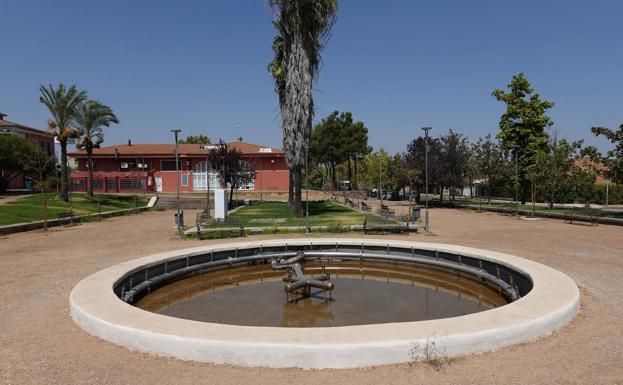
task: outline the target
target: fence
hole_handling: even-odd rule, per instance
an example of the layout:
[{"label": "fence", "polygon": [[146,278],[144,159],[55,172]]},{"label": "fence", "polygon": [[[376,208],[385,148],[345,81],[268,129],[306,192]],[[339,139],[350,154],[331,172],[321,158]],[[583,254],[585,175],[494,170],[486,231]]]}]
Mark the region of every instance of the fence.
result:
[{"label": "fence", "polygon": [[[122,177],[100,178],[93,178],[93,192],[112,193],[117,193],[146,192],[148,177]],[[88,177],[73,177],[72,175],[70,186],[72,192],[86,192],[88,183]]]}]

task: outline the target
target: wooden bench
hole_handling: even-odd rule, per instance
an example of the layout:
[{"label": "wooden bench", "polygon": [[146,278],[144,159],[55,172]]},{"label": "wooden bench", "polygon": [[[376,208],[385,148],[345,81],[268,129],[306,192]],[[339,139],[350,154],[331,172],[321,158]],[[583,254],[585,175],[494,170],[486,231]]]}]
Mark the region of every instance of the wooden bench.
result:
[{"label": "wooden bench", "polygon": [[582,221],[590,223],[593,226],[598,226],[601,213],[601,209],[597,208],[592,208],[589,206],[581,208],[575,208],[572,206],[570,210],[566,213],[565,217],[565,221],[573,225],[574,221]]},{"label": "wooden bench", "polygon": [[387,206],[383,204],[382,205],[382,214],[393,215],[395,214],[395,210],[390,208]]},{"label": "wooden bench", "polygon": [[57,218],[59,222],[59,224],[64,225],[79,225],[81,220],[81,218],[73,213],[73,211],[65,211],[57,213]]}]

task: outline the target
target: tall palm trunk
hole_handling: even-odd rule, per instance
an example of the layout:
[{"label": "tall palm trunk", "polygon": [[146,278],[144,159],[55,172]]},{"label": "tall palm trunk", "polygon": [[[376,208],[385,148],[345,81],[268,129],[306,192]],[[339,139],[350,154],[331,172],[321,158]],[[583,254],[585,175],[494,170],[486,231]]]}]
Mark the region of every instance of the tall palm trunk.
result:
[{"label": "tall palm trunk", "polygon": [[92,147],[87,145],[86,149],[87,155],[88,169],[87,192],[87,196],[91,198],[93,197],[93,170],[92,151]]},{"label": "tall palm trunk", "polygon": [[305,163],[305,155],[308,151],[310,138],[313,109],[312,91],[313,73],[309,55],[304,46],[302,31],[298,30],[292,36],[291,48],[288,61],[288,70],[286,74],[285,107],[282,112],[284,135],[284,147],[286,151],[286,162],[294,174],[294,214],[298,217],[302,216],[301,192],[302,188],[302,168]]},{"label": "tall palm trunk", "polygon": [[61,155],[61,182],[60,197],[63,201],[68,202],[69,200],[69,175],[67,155],[67,139],[65,138],[60,139]]}]

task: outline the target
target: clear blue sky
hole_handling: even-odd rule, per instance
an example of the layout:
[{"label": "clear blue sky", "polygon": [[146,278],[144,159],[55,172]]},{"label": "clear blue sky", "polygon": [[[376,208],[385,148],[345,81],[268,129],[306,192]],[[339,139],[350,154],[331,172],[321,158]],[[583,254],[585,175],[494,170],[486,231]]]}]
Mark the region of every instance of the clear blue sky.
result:
[{"label": "clear blue sky", "polygon": [[[317,120],[335,110],[350,111],[369,128],[371,145],[399,152],[422,126],[433,126],[435,135],[452,128],[473,138],[496,132],[503,106],[490,95],[493,88],[506,86],[514,73],[524,72],[541,96],[557,103],[551,114],[560,135],[572,139],[583,138],[605,150],[607,143],[590,136],[591,125],[617,126],[623,122],[623,43],[620,30],[623,2],[562,0],[540,1],[403,1],[341,0],[338,19],[323,56],[324,62],[316,86]],[[115,110],[122,123],[107,130],[106,144],[111,145],[128,141],[152,143],[171,141],[170,128],[181,128],[184,134],[206,134],[213,138],[235,139],[238,133],[250,142],[279,146],[281,141],[278,105],[266,64],[271,60],[272,24],[265,0],[155,1],[53,1],[3,0],[0,39],[0,111],[9,114],[8,119],[44,129],[49,114],[38,101],[38,85],[62,82],[76,84]]]}]

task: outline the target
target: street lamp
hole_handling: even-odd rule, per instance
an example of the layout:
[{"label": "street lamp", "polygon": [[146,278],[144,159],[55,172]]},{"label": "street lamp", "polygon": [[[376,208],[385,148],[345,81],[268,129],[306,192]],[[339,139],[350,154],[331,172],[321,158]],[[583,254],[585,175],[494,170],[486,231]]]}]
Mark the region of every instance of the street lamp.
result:
[{"label": "street lamp", "polygon": [[519,179],[518,172],[518,163],[519,147],[515,147],[515,216],[518,216],[518,206],[519,208],[518,195]]},{"label": "street lamp", "polygon": [[309,151],[307,148],[306,153],[305,163],[306,191],[306,233],[310,233],[309,214],[309,173],[308,175],[309,169]]},{"label": "street lamp", "polygon": [[176,173],[176,180],[177,202],[177,215],[176,220],[178,237],[181,237],[182,233],[181,224],[181,218],[180,195],[180,181],[179,158],[179,154],[178,135],[181,129],[173,129],[170,131],[174,134],[175,142],[175,151]]},{"label": "street lamp", "polygon": [[[429,131],[433,127],[422,127],[422,129],[425,133],[425,191],[426,195],[425,206],[425,233],[428,234],[430,230],[429,225],[429,202],[428,179],[428,157],[429,147],[428,143]],[[441,193],[443,194],[443,190]]]},{"label": "street lamp", "polygon": [[379,191],[378,189],[379,197],[379,212],[382,216],[383,215],[383,211],[382,192],[382,161],[380,151],[379,154]]}]

